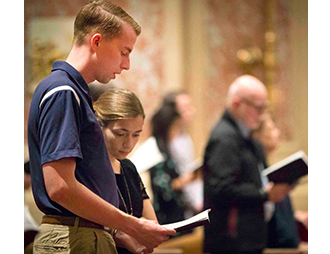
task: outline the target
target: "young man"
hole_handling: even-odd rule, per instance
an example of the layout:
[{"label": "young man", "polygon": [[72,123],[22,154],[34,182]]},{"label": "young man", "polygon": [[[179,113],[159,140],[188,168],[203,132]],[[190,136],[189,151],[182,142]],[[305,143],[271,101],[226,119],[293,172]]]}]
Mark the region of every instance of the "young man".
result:
[{"label": "young man", "polygon": [[[115,177],[108,156],[101,129],[95,117],[89,92],[88,84],[96,80],[102,83],[106,83],[113,79],[124,70],[128,70],[130,66],[130,61],[129,57],[141,28],[123,9],[105,0],[92,2],[83,7],[76,17],[74,28],[74,43],[71,51],[66,61],[54,62],[52,73],[39,84],[35,91],[31,104],[28,125],[28,138],[31,169],[32,187],[35,200],[40,210],[46,214],[40,227],[40,232],[35,239],[34,253],[44,253],[50,251],[70,253],[117,253],[112,236],[117,229],[126,233],[137,240],[142,246],[136,253],[145,253],[150,252],[161,243],[168,239],[168,235],[174,235],[176,231],[166,229],[153,222],[129,216],[118,209],[118,197]],[[110,228],[109,232],[103,228]]]},{"label": "young man", "polygon": [[261,254],[266,245],[267,230],[266,221],[267,216],[271,216],[273,203],[268,202],[279,202],[286,197],[291,188],[288,184],[267,184],[266,179],[262,179],[260,172],[266,164],[262,149],[250,136],[252,130],[258,128],[262,116],[266,109],[268,93],[263,83],[255,77],[248,75],[244,75],[237,78],[230,86],[227,101],[227,107],[222,117],[213,130],[208,142],[205,153],[203,169],[204,189],[204,207],[213,209],[210,215],[211,224],[205,227],[204,252],[215,254],[224,253],[245,253]]}]

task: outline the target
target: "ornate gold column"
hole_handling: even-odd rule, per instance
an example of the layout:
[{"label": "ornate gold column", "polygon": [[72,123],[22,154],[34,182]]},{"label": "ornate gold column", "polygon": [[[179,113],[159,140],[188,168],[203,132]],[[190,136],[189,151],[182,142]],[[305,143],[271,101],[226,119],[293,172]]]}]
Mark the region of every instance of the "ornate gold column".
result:
[{"label": "ornate gold column", "polygon": [[276,48],[275,50],[276,44],[276,37],[275,30],[277,22],[277,8],[275,0],[265,0],[265,18],[266,22],[265,41],[264,63],[265,71],[265,78],[264,82],[269,92],[269,97],[271,102],[274,102],[274,93],[272,85],[276,82],[275,78],[276,72]]}]

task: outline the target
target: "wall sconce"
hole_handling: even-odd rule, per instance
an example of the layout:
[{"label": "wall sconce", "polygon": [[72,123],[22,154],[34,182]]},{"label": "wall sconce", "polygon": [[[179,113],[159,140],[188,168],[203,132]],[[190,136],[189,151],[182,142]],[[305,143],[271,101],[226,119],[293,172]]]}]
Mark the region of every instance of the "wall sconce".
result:
[{"label": "wall sconce", "polygon": [[249,73],[258,65],[263,63],[263,54],[260,48],[255,46],[253,47],[248,47],[241,49],[237,51],[236,55],[240,63],[245,70]]}]

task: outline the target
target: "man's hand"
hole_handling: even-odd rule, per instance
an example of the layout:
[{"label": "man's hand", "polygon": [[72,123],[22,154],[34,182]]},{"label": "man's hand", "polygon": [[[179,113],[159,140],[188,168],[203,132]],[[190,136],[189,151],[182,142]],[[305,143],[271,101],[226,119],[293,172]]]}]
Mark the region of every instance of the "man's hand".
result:
[{"label": "man's hand", "polygon": [[116,241],[116,246],[124,248],[135,254],[146,254],[151,253],[154,251],[149,252],[147,247],[140,244],[137,240],[125,233],[121,231],[117,231],[117,232],[114,237],[115,243]]},{"label": "man's hand", "polygon": [[292,186],[286,183],[273,184],[272,182],[267,185],[266,191],[268,194],[268,200],[274,202],[279,202],[283,200],[289,193],[292,189]]},{"label": "man's hand", "polygon": [[154,221],[152,221],[144,219],[139,219],[139,227],[134,229],[132,230],[134,230],[131,235],[140,243],[148,248],[149,253],[150,253],[154,250],[153,249],[160,245],[163,242],[169,239],[169,236],[172,235],[172,236],[176,234],[176,231],[171,229],[167,229],[167,228],[161,226]]}]

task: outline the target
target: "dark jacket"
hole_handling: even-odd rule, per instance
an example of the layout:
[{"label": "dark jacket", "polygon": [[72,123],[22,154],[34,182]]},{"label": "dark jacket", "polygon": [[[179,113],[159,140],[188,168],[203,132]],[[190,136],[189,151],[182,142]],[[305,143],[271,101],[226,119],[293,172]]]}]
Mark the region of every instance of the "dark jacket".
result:
[{"label": "dark jacket", "polygon": [[262,184],[258,165],[266,165],[264,154],[260,144],[248,138],[244,138],[235,121],[228,111],[225,111],[224,115],[216,125],[212,132],[205,151],[203,168],[204,188],[204,208],[211,208],[210,217],[210,225],[205,227],[204,252],[215,253],[221,251],[251,251],[260,250],[266,247],[267,239],[267,228],[264,216],[264,211],[263,204],[267,200],[267,196],[262,189]]},{"label": "dark jacket", "polygon": [[297,227],[296,223],[297,223],[294,217],[294,213],[290,198],[288,195],[284,200],[275,204],[275,209],[274,214],[272,218],[268,224],[268,248],[297,248],[300,241]]}]

